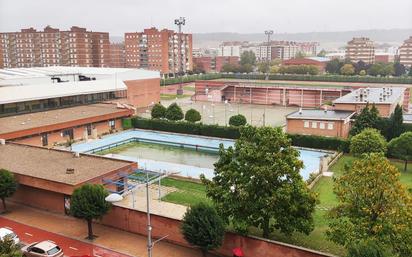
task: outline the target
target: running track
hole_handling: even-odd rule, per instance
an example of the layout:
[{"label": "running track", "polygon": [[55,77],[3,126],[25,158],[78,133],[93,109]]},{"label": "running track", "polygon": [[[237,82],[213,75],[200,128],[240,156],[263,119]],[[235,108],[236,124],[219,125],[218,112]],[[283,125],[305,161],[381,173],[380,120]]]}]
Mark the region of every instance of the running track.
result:
[{"label": "running track", "polygon": [[48,240],[53,241],[63,249],[65,256],[81,256],[86,255],[100,257],[132,257],[126,254],[122,254],[112,250],[94,245],[90,243],[85,242],[73,239],[54,233],[20,223],[7,219],[3,217],[0,217],[0,227],[5,227],[9,228],[15,232],[19,237],[23,244],[28,244],[39,241]]}]

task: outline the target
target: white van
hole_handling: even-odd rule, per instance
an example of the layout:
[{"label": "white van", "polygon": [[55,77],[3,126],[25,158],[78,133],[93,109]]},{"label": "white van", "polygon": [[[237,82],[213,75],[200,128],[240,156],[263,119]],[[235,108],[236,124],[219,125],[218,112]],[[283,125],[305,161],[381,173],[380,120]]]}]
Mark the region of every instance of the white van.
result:
[{"label": "white van", "polygon": [[0,240],[3,240],[6,236],[10,236],[13,240],[16,243],[14,244],[19,244],[20,242],[20,240],[18,236],[11,230],[7,228],[6,228],[2,227],[4,228],[0,228]]}]

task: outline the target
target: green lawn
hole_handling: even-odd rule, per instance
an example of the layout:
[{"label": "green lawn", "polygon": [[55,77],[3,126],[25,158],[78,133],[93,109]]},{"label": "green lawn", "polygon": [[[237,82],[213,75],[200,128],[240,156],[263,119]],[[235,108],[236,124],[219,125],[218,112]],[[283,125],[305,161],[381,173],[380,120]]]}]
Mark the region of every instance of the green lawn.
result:
[{"label": "green lawn", "polygon": [[173,94],[161,94],[160,97],[161,100],[172,100],[177,98],[181,99],[179,98],[183,98],[190,97],[190,95],[184,95],[186,94],[181,95]]},{"label": "green lawn", "polygon": [[[312,190],[319,194],[319,201],[314,214],[314,222],[315,228],[308,236],[300,233],[295,233],[288,237],[276,231],[271,235],[271,239],[317,250],[334,254],[340,256],[344,256],[346,252],[344,248],[329,241],[326,237],[325,233],[328,228],[328,221],[327,212],[338,204],[337,199],[333,192],[333,179],[330,177],[322,177]],[[201,183],[169,178],[162,179],[162,184],[166,186],[174,187],[179,190],[169,194],[162,199],[166,201],[189,206],[200,201],[212,202],[205,196],[205,187]],[[330,169],[334,172],[334,176],[338,176],[343,173],[345,165],[351,165],[356,158],[349,155],[343,155]],[[402,172],[399,180],[409,188],[412,188],[412,164],[410,164],[406,173]],[[249,232],[253,235],[260,236],[262,232],[256,228],[250,228]],[[403,172],[403,162],[391,162]]]},{"label": "green lawn", "polygon": [[195,91],[195,87],[193,86],[184,86],[183,89],[187,91],[193,91],[194,92]]}]

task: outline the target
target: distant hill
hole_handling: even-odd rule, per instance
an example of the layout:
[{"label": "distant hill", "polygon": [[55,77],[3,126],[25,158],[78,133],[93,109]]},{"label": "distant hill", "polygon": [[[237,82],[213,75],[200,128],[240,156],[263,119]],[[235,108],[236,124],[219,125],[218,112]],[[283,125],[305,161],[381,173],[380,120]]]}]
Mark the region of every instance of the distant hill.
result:
[{"label": "distant hill", "polygon": [[[412,36],[412,28],[410,29],[375,30],[344,31],[340,32],[320,32],[298,33],[282,33],[273,35],[271,39],[276,40],[307,41],[313,41],[320,42],[322,47],[324,44],[325,46],[330,45],[334,47],[340,45],[344,45],[352,38],[362,36],[370,38],[378,43],[401,44],[406,39]],[[262,33],[245,34],[220,32],[222,33],[197,33],[193,34],[194,47],[214,47],[218,46],[220,42],[227,41],[242,41],[261,42],[266,40],[266,36]]]},{"label": "distant hill", "polygon": [[[319,32],[297,33],[280,33],[272,36],[273,40],[309,41],[316,41],[322,45],[318,48],[334,49],[345,45],[347,41],[348,41],[354,37],[358,37],[362,36],[367,37],[378,43],[387,43],[390,45],[399,45],[406,39],[412,36],[412,28],[408,29],[397,29],[385,30],[381,29],[373,30],[344,31],[340,32]],[[240,41],[261,42],[266,40],[266,36],[262,33],[256,33],[246,34],[226,32],[219,32],[215,33],[193,33],[193,41],[194,47],[217,47],[221,42],[228,41]],[[113,42],[123,42],[124,40],[123,36],[111,36],[110,39]]]}]

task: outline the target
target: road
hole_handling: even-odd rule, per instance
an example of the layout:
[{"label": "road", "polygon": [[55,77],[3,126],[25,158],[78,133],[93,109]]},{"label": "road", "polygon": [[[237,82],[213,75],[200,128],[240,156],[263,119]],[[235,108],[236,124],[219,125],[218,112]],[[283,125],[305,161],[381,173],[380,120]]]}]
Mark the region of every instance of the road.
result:
[{"label": "road", "polygon": [[0,217],[0,227],[4,227],[8,228],[12,230],[18,235],[20,239],[23,244],[29,244],[35,242],[46,240],[49,240],[54,242],[62,248],[66,256],[81,256],[86,255],[100,257],[130,257],[130,255],[122,254],[118,252],[102,247],[94,245],[93,244],[69,238],[61,235],[37,228],[33,227],[10,220],[6,218]]}]

